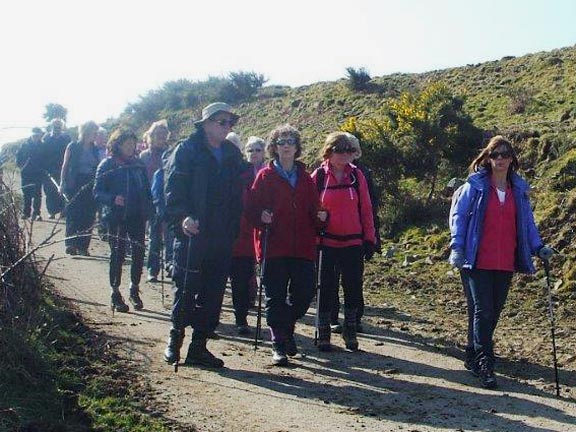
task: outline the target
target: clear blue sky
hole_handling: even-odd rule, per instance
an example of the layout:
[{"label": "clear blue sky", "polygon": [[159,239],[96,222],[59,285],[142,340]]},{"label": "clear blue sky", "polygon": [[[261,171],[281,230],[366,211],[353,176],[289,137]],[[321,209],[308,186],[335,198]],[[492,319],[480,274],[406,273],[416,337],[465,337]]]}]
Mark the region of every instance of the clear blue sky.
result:
[{"label": "clear blue sky", "polygon": [[312,0],[269,1],[259,0],[139,0],[15,0],[3,2],[0,15],[0,35],[2,58],[0,86],[0,144],[29,135],[28,127],[45,125],[42,116],[46,103],[60,103],[69,109],[68,125],[76,125],[88,120],[102,121],[118,115],[130,102],[167,81],[183,78],[198,80],[242,70],[265,74],[271,84],[298,86],[320,81],[332,81],[344,76],[346,66],[365,67],[373,77],[398,72],[421,72],[499,59],[507,54],[516,56],[576,45],[576,0],[485,0],[481,1],[433,0],[334,0],[330,1]]}]

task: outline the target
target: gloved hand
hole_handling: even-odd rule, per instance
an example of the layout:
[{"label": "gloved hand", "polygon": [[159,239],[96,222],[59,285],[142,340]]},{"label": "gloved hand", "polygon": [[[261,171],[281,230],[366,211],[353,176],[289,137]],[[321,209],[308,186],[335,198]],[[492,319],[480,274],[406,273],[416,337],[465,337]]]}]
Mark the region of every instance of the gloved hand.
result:
[{"label": "gloved hand", "polygon": [[369,261],[373,258],[375,251],[375,247],[374,243],[368,241],[364,241],[363,246],[364,253],[364,257],[365,261]]},{"label": "gloved hand", "polygon": [[462,269],[463,265],[464,265],[465,259],[463,251],[459,250],[453,249],[450,254],[449,261],[450,264],[459,269]]},{"label": "gloved hand", "polygon": [[555,252],[553,248],[546,246],[541,246],[537,253],[538,257],[542,259],[543,260],[549,260]]}]

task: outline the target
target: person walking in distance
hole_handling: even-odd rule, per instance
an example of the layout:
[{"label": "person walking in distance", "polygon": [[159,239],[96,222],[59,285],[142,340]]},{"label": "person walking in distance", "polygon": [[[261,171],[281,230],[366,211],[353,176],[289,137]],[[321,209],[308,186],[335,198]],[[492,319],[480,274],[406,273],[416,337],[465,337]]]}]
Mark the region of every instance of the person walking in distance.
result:
[{"label": "person walking in distance", "polygon": [[32,220],[42,220],[41,215],[42,187],[42,180],[45,175],[42,169],[42,145],[41,140],[43,131],[40,128],[36,127],[32,129],[32,135],[26,142],[21,145],[16,154],[16,163],[21,171],[21,183],[23,194],[23,211],[22,218],[27,219],[32,216]]},{"label": "person walking in distance", "polygon": [[242,191],[241,174],[243,167],[242,155],[239,149],[225,138],[239,118],[230,105],[217,101],[202,109],[202,118],[195,122],[196,131],[189,137],[178,144],[170,155],[164,168],[165,181],[166,217],[175,237],[174,245],[175,263],[173,278],[175,285],[170,334],[164,358],[169,363],[178,362],[184,337],[184,328],[190,325],[193,329],[192,338],[184,364],[191,366],[201,366],[220,369],[225,363],[212,354],[206,347],[208,336],[213,333],[218,323],[227,278],[229,274],[233,243],[238,234],[242,207]]},{"label": "person walking in distance", "polygon": [[92,120],[81,125],[78,141],[70,143],[66,149],[62,166],[60,190],[69,200],[66,209],[66,254],[75,255],[89,256],[89,247],[96,211],[96,203],[92,191],[97,166],[99,162],[97,149],[94,141],[99,126]]},{"label": "person walking in distance", "polygon": [[333,132],[328,135],[321,151],[322,165],[313,172],[312,176],[320,193],[320,204],[330,215],[325,231],[319,239],[319,246],[322,250],[323,259],[321,271],[320,300],[318,320],[318,348],[322,351],[331,351],[331,333],[330,324],[331,310],[334,305],[334,298],[337,294],[341,275],[344,294],[344,323],[342,334],[347,349],[354,351],[358,349],[357,332],[357,315],[362,302],[364,259],[369,260],[374,253],[376,241],[372,207],[367,183],[363,173],[356,167],[350,163],[351,157],[356,151],[348,134],[341,132]]},{"label": "person walking in distance", "polygon": [[[139,157],[146,167],[149,182],[152,183],[154,173],[162,167],[162,155],[168,148],[169,131],[167,121],[165,120],[160,120],[153,123],[146,132],[145,136],[148,148],[140,153]],[[163,244],[166,240],[168,236],[164,233],[165,225],[157,213],[149,222],[149,239],[147,259],[147,280],[150,282],[158,282],[158,275],[160,271],[160,265],[161,261],[160,256],[163,252]]]},{"label": "person walking in distance", "polygon": [[528,195],[530,188],[527,182],[517,174],[519,163],[511,143],[504,137],[499,135],[493,137],[469,166],[470,174],[466,182],[458,191],[452,206],[449,219],[451,237],[449,262],[459,269],[468,301],[473,303],[467,308],[474,313],[468,324],[472,325],[473,345],[468,347],[465,365],[473,374],[480,377],[481,385],[486,388],[496,388],[497,382],[494,373],[495,359],[493,337],[501,312],[504,307],[514,272],[531,273],[535,271],[531,256],[536,255],[542,258],[551,257],[552,249],[543,245],[536,227]]},{"label": "person walking in distance", "polygon": [[[250,334],[247,320],[248,310],[254,303],[256,296],[254,234],[254,229],[243,212],[239,236],[234,245],[230,277],[231,283],[233,305],[237,330],[240,335],[246,335]],[[257,174],[264,165],[264,158],[265,142],[260,138],[252,136],[248,140],[245,147],[245,156],[248,162],[242,175],[242,180],[244,188],[244,201],[246,204],[247,196]]]},{"label": "person walking in distance", "polygon": [[49,132],[45,134],[42,140],[42,168],[44,169],[43,184],[44,193],[46,197],[46,206],[50,219],[54,219],[56,214],[60,213],[64,207],[64,202],[57,187],[60,183],[61,179],[61,170],[67,145],[71,142],[70,136],[64,132],[65,125],[62,119],[56,118],[51,121],[49,128]]},{"label": "person walking in distance", "polygon": [[[266,297],[266,319],[270,330],[273,347],[272,358],[273,364],[283,366],[288,364],[288,356],[295,356],[298,351],[294,336],[296,322],[305,315],[314,296],[315,276],[316,238],[317,231],[327,219],[327,212],[320,211],[317,188],[302,163],[295,160],[302,154],[302,144],[299,130],[288,124],[277,127],[272,131],[268,139],[267,149],[271,162],[259,172],[248,196],[247,216],[252,225],[258,228],[260,232],[255,246],[260,260],[267,259],[263,277]],[[267,235],[267,257],[262,257],[263,235]]]},{"label": "person walking in distance", "polygon": [[102,220],[107,228],[109,245],[111,250],[109,276],[111,291],[111,307],[120,312],[125,312],[129,310],[120,292],[121,277],[127,242],[131,243],[131,259],[129,299],[135,309],[140,311],[143,307],[139,287],[144,261],[144,246],[146,221],[152,213],[152,200],[149,183],[144,165],[135,155],[137,137],[133,131],[129,130],[117,129],[112,133],[108,144],[110,156],[100,163],[97,169],[93,193],[97,201],[102,207]]}]

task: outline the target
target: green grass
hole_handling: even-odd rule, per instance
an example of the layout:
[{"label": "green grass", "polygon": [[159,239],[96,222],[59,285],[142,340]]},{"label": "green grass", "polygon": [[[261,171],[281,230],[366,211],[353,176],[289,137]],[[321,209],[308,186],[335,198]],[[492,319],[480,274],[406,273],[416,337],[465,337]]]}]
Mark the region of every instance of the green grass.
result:
[{"label": "green grass", "polygon": [[37,310],[26,323],[18,323],[10,327],[3,326],[0,332],[0,397],[0,431],[26,430],[31,431],[163,431],[175,430],[173,425],[161,419],[161,415],[147,405],[146,384],[113,354],[105,340],[85,327],[73,313],[66,311],[63,305],[46,296],[38,306]]}]

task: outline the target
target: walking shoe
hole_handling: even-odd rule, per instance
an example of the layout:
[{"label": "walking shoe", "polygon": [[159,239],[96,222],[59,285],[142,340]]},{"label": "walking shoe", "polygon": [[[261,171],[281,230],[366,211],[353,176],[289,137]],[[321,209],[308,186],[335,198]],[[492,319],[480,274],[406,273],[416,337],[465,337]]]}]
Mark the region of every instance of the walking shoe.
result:
[{"label": "walking shoe", "polygon": [[85,257],[89,257],[91,256],[88,250],[86,249],[80,249],[78,250],[77,251],[77,255],[83,256]]},{"label": "walking shoe", "polygon": [[242,324],[236,326],[237,332],[238,334],[242,336],[246,336],[251,334],[251,331],[248,325]]},{"label": "walking shoe", "polygon": [[345,343],[346,349],[353,351],[357,351],[359,346],[357,338],[356,329],[356,324],[345,323],[343,327],[342,336]]},{"label": "walking shoe", "polygon": [[478,377],[479,375],[479,366],[476,360],[476,356],[475,352],[473,348],[466,348],[464,364],[465,369],[469,371],[474,376]]},{"label": "walking shoe", "polygon": [[206,336],[208,340],[209,339],[216,340],[220,339],[220,335],[214,331],[210,331],[212,332],[208,332]]},{"label": "walking shoe", "polygon": [[39,215],[34,215],[33,218],[35,221],[41,221],[43,220],[41,216]]},{"label": "walking shoe", "polygon": [[55,219],[55,214],[51,214],[53,213],[49,214],[49,219]]},{"label": "walking shoe", "polygon": [[129,300],[133,306],[135,310],[142,310],[143,308],[143,303],[139,295],[139,287],[135,285],[131,285],[130,288],[130,293]]},{"label": "walking shoe", "polygon": [[189,347],[188,353],[186,358],[184,364],[190,366],[198,366],[210,368],[222,368],[224,365],[224,361],[214,356],[211,352],[207,350],[206,345],[206,339],[201,339],[195,340],[193,339]]},{"label": "walking shoe", "polygon": [[185,334],[184,329],[171,328],[168,341],[167,346],[164,352],[164,361],[170,364],[176,364],[180,359],[180,350],[182,346]]},{"label": "walking shoe", "polygon": [[113,311],[121,312],[125,313],[129,311],[129,307],[128,306],[124,301],[120,293],[120,292],[117,291],[112,293],[111,300],[111,307]]},{"label": "walking shoe", "polygon": [[493,389],[497,387],[497,382],[494,373],[494,360],[488,357],[484,357],[479,360],[479,376],[481,383],[482,387],[488,389]]},{"label": "walking shoe", "polygon": [[22,215],[21,218],[22,220],[26,220],[30,218],[30,216],[26,215]]},{"label": "walking shoe", "polygon": [[75,256],[78,255],[78,252],[76,248],[72,246],[67,246],[65,250],[65,253],[69,255]]},{"label": "walking shoe", "polygon": [[342,325],[337,321],[335,322],[333,322],[330,326],[331,332],[335,334],[341,334],[342,332]]},{"label": "walking shoe", "polygon": [[331,338],[331,327],[321,325],[318,330],[318,337],[317,346],[319,351],[324,352],[328,352],[332,351]]},{"label": "walking shoe", "polygon": [[274,344],[273,342],[272,358],[273,364],[277,366],[287,366],[288,364],[288,360],[285,349],[284,343],[279,343],[275,342]]},{"label": "walking shoe", "polygon": [[157,275],[151,274],[153,273],[148,273],[147,280],[149,282],[154,283],[158,282]]},{"label": "walking shoe", "polygon": [[288,336],[285,342],[285,352],[287,356],[292,357],[296,356],[298,353],[298,348],[295,339],[293,335],[289,336]]}]

